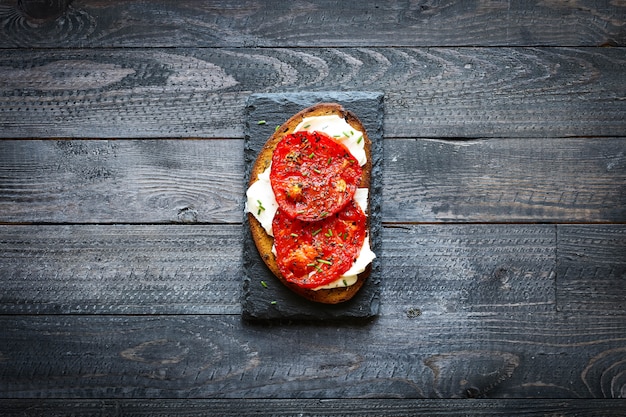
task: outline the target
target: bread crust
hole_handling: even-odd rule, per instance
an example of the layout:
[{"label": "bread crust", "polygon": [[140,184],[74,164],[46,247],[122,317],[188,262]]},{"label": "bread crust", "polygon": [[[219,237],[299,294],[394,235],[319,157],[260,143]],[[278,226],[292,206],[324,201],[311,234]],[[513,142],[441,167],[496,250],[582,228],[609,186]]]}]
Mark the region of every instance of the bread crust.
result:
[{"label": "bread crust", "polygon": [[[265,143],[252,167],[248,186],[252,185],[257,179],[258,175],[262,173],[270,166],[274,150],[285,135],[292,133],[305,117],[336,115],[340,117],[357,130],[363,132],[364,148],[368,162],[362,167],[362,176],[359,187],[369,189],[371,177],[371,142],[364,127],[356,115],[336,103],[327,103],[323,102],[307,108],[295,114],[279,127]],[[273,242],[273,237],[267,234],[259,222],[252,214],[248,213],[248,220],[254,242],[263,261],[271,271],[284,285],[297,294],[311,301],[327,304],[337,304],[350,300],[359,290],[365,282],[371,272],[371,263],[362,273],[358,275],[356,283],[350,286],[330,289],[314,290],[303,288],[286,280],[281,274],[272,250]]]}]

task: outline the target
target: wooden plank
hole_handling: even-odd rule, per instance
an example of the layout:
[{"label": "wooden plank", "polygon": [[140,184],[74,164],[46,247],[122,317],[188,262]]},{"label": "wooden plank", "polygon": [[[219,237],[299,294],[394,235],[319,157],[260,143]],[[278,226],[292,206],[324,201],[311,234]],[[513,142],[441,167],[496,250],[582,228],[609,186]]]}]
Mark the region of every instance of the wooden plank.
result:
[{"label": "wooden plank", "polygon": [[242,416],[304,415],[313,417],[357,415],[367,417],[392,417],[418,414],[432,416],[492,416],[513,415],[521,417],[543,415],[576,416],[580,417],[593,416],[625,416],[626,400],[620,399],[534,399],[530,401],[526,399],[473,399],[469,401],[452,401],[448,399],[328,399],[320,400],[290,399],[162,399],[158,401],[145,399],[127,400],[101,399],[27,399],[0,400],[0,406],[5,417],[22,416],[26,414],[44,417],[65,414],[74,414],[84,416],[121,415],[129,417],[150,416],[201,416],[205,415]]},{"label": "wooden plank", "polygon": [[443,314],[458,311],[484,312],[488,314],[498,311],[523,310],[548,312],[555,310],[555,227],[548,225],[420,225],[416,226],[398,225],[385,227],[384,234],[382,260],[384,281],[381,299],[381,314],[396,314],[417,315],[427,312]]},{"label": "wooden plank", "polygon": [[559,311],[574,312],[596,311],[606,314],[619,314],[626,309],[626,225],[564,225],[558,227],[558,266],[557,270],[558,284],[557,299]]},{"label": "wooden plank", "polygon": [[[243,231],[240,225],[144,225],[0,226],[0,314],[240,314],[241,308]],[[382,232],[382,250],[379,254],[385,281],[380,289],[381,314],[395,316],[413,316],[461,311],[487,312],[508,311],[554,312],[555,228],[548,225],[511,226],[507,225],[428,225],[384,228]],[[266,281],[269,286],[281,285],[276,279]]]},{"label": "wooden plank", "polygon": [[72,137],[124,138],[175,137],[243,138],[244,106],[250,93],[301,91],[383,91],[385,95],[385,137],[428,137],[435,138],[621,136],[626,130],[626,72],[626,57],[621,48],[505,48],[245,48],[239,49],[204,48],[200,49],[5,50],[0,58],[0,104],[1,136],[7,138]]},{"label": "wooden plank", "polygon": [[460,2],[449,1],[406,3],[397,1],[381,3],[373,1],[345,2],[318,1],[313,4],[289,4],[249,0],[237,2],[222,1],[207,3],[199,1],[153,1],[148,4],[137,1],[90,2],[85,0],[71,2],[68,12],[57,20],[54,13],[49,20],[34,21],[16,10],[16,0],[4,0],[2,9],[3,25],[0,35],[0,47],[182,47],[209,46],[228,47],[261,46],[386,46],[531,45],[586,46],[626,44],[626,38],[622,29],[626,14],[626,8],[622,3],[586,0],[571,4],[567,2],[483,2],[476,0]]},{"label": "wooden plank", "polygon": [[132,141],[45,140],[41,141],[0,141],[0,165],[0,209],[2,221],[27,222],[107,223],[202,222],[241,222],[243,206],[243,142],[219,141],[174,140]]},{"label": "wooden plank", "polygon": [[386,316],[366,325],[327,325],[294,324],[279,326],[247,326],[236,316],[161,315],[155,316],[60,315],[0,316],[0,337],[3,341],[0,371],[0,397],[5,398],[249,398],[460,398],[475,397],[508,398],[621,398],[625,388],[623,379],[626,325],[625,317],[589,314],[564,316],[554,313],[520,314],[510,313],[472,316],[465,313],[424,314],[418,318]]},{"label": "wooden plank", "polygon": [[133,314],[169,313],[178,314],[238,314],[240,310],[238,303],[241,283],[241,226],[182,226],[162,225],[157,227],[146,225],[82,225],[78,226],[0,226],[0,279],[3,289],[0,295],[1,313],[38,314],[42,313]]},{"label": "wooden plank", "polygon": [[534,221],[561,222],[620,222],[626,220],[626,142],[620,138],[558,140],[524,139],[457,141],[423,140],[388,141],[384,170],[385,182],[384,221],[440,221],[519,222]]},{"label": "wooden plank", "polygon": [[[0,140],[0,222],[103,223],[159,223],[182,222],[240,223],[242,219],[244,189],[243,140],[74,140],[52,141]],[[622,222],[626,217],[626,142],[620,138],[570,138],[566,139],[521,139],[454,141],[400,139],[386,140],[383,171],[384,195],[382,221],[387,222]],[[268,135],[274,127],[267,125]]]}]

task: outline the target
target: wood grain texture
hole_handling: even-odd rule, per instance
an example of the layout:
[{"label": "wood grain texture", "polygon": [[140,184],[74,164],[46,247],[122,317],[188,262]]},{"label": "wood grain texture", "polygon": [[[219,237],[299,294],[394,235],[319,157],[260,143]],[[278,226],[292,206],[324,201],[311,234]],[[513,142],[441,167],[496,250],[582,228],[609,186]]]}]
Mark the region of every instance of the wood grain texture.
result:
[{"label": "wood grain texture", "polygon": [[[102,225],[44,226],[0,226],[0,288],[0,314],[239,314],[241,309],[239,297],[243,280],[241,259],[243,247],[241,225]],[[555,227],[547,225],[510,226],[504,225],[428,225],[384,228],[382,232],[382,272],[385,282],[380,286],[382,314],[403,317],[425,313],[438,314],[460,311],[486,312],[513,311],[546,312],[555,310]],[[278,281],[267,280],[268,286],[280,285]]]},{"label": "wood grain texture", "polygon": [[575,222],[620,222],[626,220],[626,142],[621,138],[571,139],[563,140],[529,139],[508,139],[497,140],[448,141],[440,140],[401,140],[388,141],[385,163],[385,183],[384,220],[389,221],[445,221],[514,222],[518,221]]},{"label": "wood grain texture", "polygon": [[31,222],[105,223],[153,223],[240,222],[243,205],[243,176],[242,143],[226,141],[169,140],[165,141],[80,141],[66,140],[44,141],[0,141],[1,178],[0,185],[0,209],[4,221]]},{"label": "wood grain texture", "polygon": [[39,314],[79,313],[83,314],[157,314],[165,312],[176,314],[239,314],[238,300],[241,283],[241,244],[240,227],[214,225],[210,226],[177,227],[172,225],[151,226],[147,225],[70,226],[0,226],[0,279],[3,289],[0,299],[0,313]]},{"label": "wood grain texture", "polygon": [[587,46],[626,45],[626,35],[623,28],[626,8],[621,2],[581,0],[574,3],[563,1],[538,2],[522,1],[515,2],[453,1],[388,2],[362,1],[355,3],[324,1],[287,4],[249,0],[235,3],[224,1],[153,1],[148,4],[138,1],[90,2],[86,0],[73,1],[66,13],[59,17],[40,15],[40,20],[32,19],[18,8],[16,0],[3,0],[1,9],[2,27],[0,34],[0,47],[184,47],[209,46],[213,47],[288,46],[448,46],[471,45],[491,46],[530,45]]},{"label": "wood grain texture", "polygon": [[469,401],[430,399],[308,399],[165,399],[157,401],[150,399],[123,400],[107,399],[98,400],[78,399],[48,400],[14,399],[12,400],[0,400],[0,407],[6,417],[22,416],[26,413],[32,416],[57,416],[60,411],[88,417],[93,416],[126,416],[130,417],[151,416],[204,416],[209,415],[232,416],[281,416],[342,417],[349,415],[357,415],[367,417],[392,417],[418,414],[432,416],[506,416],[530,417],[540,415],[549,415],[586,417],[597,416],[625,416],[626,400],[586,399],[509,399],[505,400],[483,399],[473,399]]},{"label": "wood grain texture", "polygon": [[200,49],[141,49],[5,50],[0,59],[0,137],[9,138],[77,137],[119,138],[176,137],[243,138],[245,101],[251,93],[307,91],[383,91],[385,95],[385,137],[428,137],[435,138],[621,136],[626,129],[626,73],[626,58],[622,48],[247,48],[238,49],[204,48]]},{"label": "wood grain texture", "polygon": [[[241,223],[244,197],[243,140],[5,140],[0,142],[0,222],[103,223]],[[485,140],[455,141],[401,139],[385,140],[383,164],[383,191],[382,222],[622,222],[626,217],[626,144],[621,138],[605,138],[531,139],[510,138]],[[275,126],[263,125],[268,136]]]},{"label": "wood grain texture", "polygon": [[474,315],[458,313],[426,314],[416,318],[386,316],[366,325],[316,326],[304,324],[273,326],[246,326],[234,315],[150,316],[63,315],[0,316],[0,336],[3,342],[0,370],[0,397],[5,398],[285,398],[564,398],[623,398],[624,382],[622,375],[626,328],[624,316],[608,316],[591,314],[563,316],[555,313]]},{"label": "wood grain texture", "polygon": [[[529,1],[300,1],[296,2],[168,0],[72,1],[66,13],[47,15],[42,8],[19,11],[18,0],[0,0],[0,263],[0,415],[305,415],[626,415],[626,277],[625,273],[626,173],[626,3],[617,0]],[[381,306],[378,318],[364,323],[246,323],[240,315],[245,103],[252,93],[383,91],[385,136]]]},{"label": "wood grain texture", "polygon": [[573,311],[583,312],[592,310],[608,314],[618,314],[626,308],[626,225],[569,225],[558,228],[558,244],[559,262],[557,271],[558,281],[558,290],[557,297],[559,310],[568,312]]}]

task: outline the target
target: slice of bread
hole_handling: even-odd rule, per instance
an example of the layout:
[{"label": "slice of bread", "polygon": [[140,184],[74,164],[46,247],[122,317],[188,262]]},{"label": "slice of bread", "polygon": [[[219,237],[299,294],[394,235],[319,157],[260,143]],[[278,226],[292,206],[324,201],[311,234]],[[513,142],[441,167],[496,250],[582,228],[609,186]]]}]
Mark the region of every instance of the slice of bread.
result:
[{"label": "slice of bread", "polygon": [[[367,162],[362,168],[362,176],[359,188],[369,188],[372,163],[371,158],[371,142],[363,125],[354,114],[336,103],[320,103],[303,110],[294,115],[275,131],[262,148],[252,168],[249,183],[250,187],[257,179],[258,175],[262,173],[270,166],[274,150],[285,135],[292,133],[304,118],[318,116],[336,115],[340,117],[357,130],[363,132],[364,148],[367,158]],[[356,283],[350,286],[330,289],[313,290],[303,288],[284,279],[279,270],[274,254],[272,253],[273,237],[267,234],[262,226],[252,214],[248,213],[248,219],[253,239],[261,257],[267,266],[282,283],[294,292],[311,301],[327,304],[337,304],[351,299],[360,289],[370,274],[371,264],[359,275]]]}]

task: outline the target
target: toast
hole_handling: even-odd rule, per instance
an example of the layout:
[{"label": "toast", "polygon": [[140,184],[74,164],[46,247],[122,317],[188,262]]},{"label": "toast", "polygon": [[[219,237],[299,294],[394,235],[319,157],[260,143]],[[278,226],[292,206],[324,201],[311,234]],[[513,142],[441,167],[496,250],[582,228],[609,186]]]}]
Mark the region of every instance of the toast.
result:
[{"label": "toast", "polygon": [[[260,151],[252,167],[248,186],[252,185],[257,179],[259,174],[265,172],[272,162],[272,156],[279,142],[287,135],[293,133],[303,119],[310,117],[335,115],[345,120],[351,127],[363,133],[363,149],[367,160],[362,167],[362,174],[360,179],[359,188],[370,188],[372,164],[371,157],[371,142],[363,125],[354,114],[336,103],[319,103],[297,113],[276,129]],[[274,238],[268,234],[261,224],[252,213],[247,212],[248,222],[255,245],[263,261],[274,275],[287,287],[295,293],[311,301],[327,304],[337,304],[350,300],[356,294],[366,281],[371,271],[371,262],[365,270],[357,275],[357,279],[354,284],[335,288],[314,290],[301,287],[285,279],[280,272],[275,256],[272,250]],[[369,231],[369,220],[367,228]]]}]

